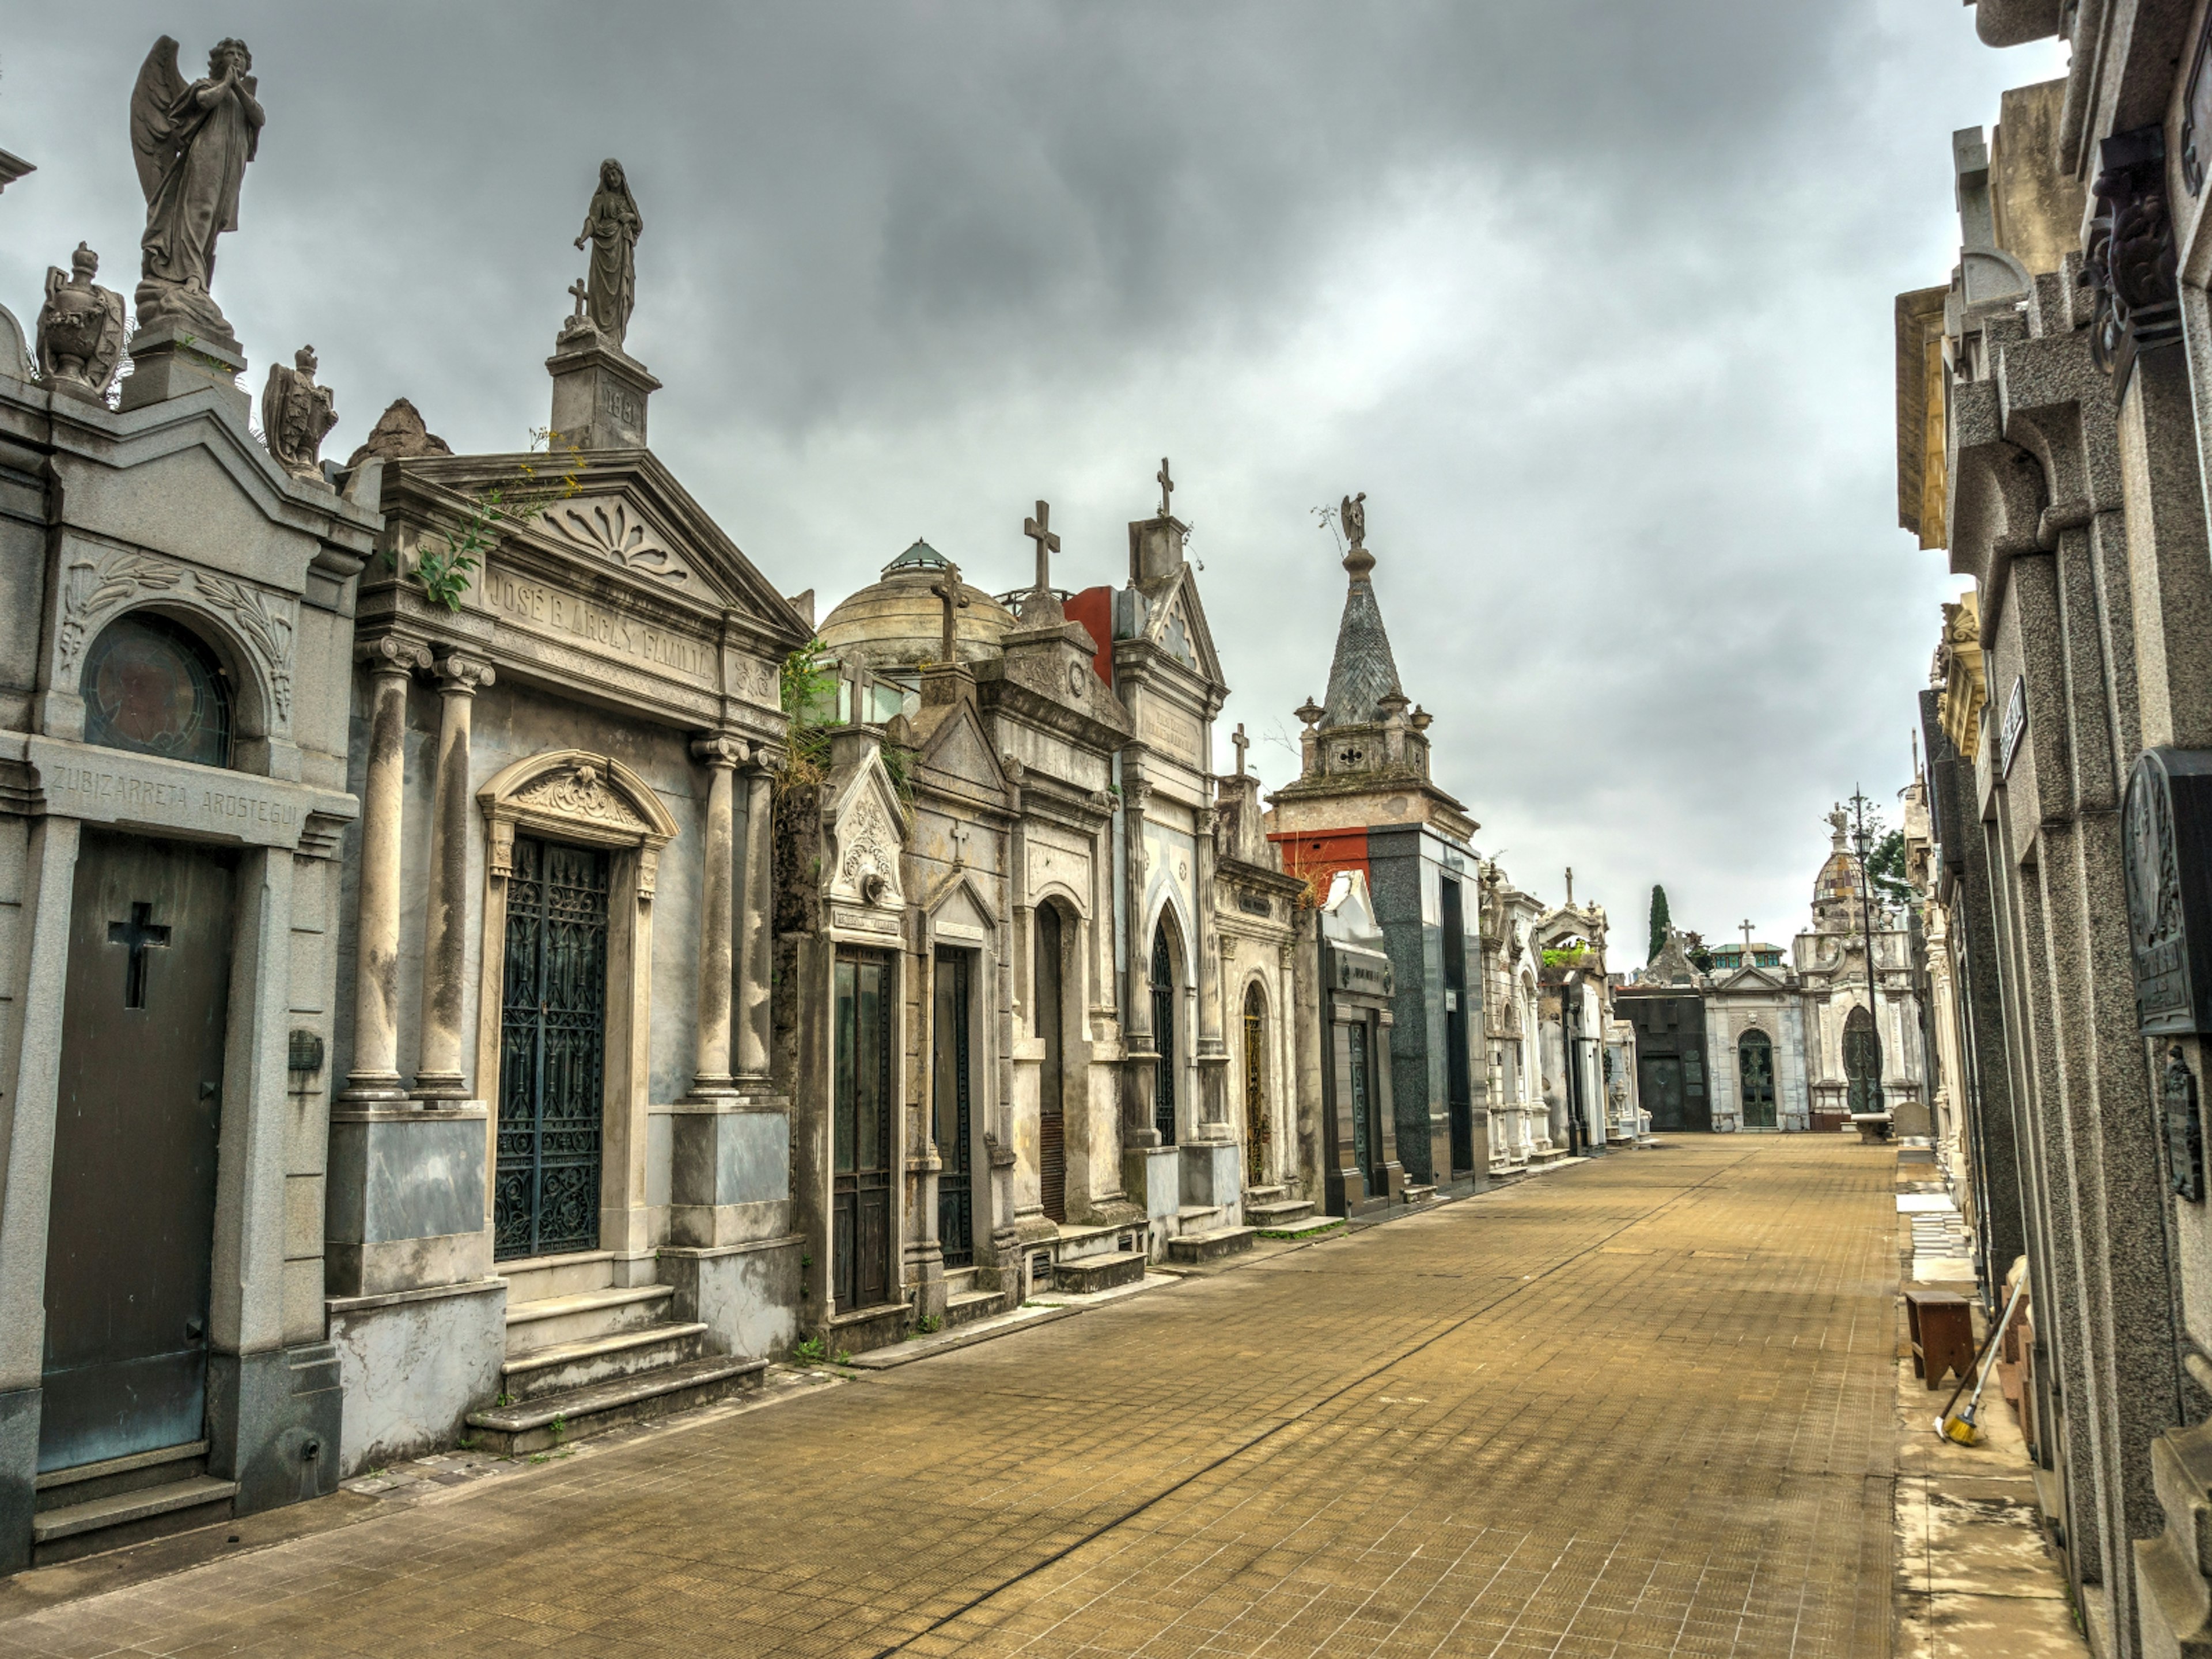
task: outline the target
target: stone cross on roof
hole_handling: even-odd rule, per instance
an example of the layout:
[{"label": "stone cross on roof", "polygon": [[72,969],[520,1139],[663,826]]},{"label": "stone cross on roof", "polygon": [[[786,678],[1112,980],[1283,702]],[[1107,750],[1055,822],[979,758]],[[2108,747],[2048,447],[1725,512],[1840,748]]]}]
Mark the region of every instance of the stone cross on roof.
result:
[{"label": "stone cross on roof", "polygon": [[1237,753],[1237,775],[1242,777],[1247,775],[1247,751],[1249,746],[1249,740],[1246,734],[1244,725],[1241,721],[1237,726],[1231,740]]},{"label": "stone cross on roof", "polygon": [[1169,459],[1164,456],[1159,471],[1156,475],[1156,481],[1159,483],[1162,491],[1160,510],[1160,517],[1171,517],[1171,495],[1175,485],[1171,477]]},{"label": "stone cross on roof", "polygon": [[1036,543],[1036,588],[1040,591],[1050,591],[1050,556],[1060,549],[1060,537],[1050,530],[1048,502],[1040,499],[1036,504],[1036,515],[1025,520],[1024,533]]},{"label": "stone cross on roof", "polygon": [[1750,951],[1753,944],[1752,935],[1754,925],[1747,919],[1741,921],[1738,925],[1744,936],[1745,948],[1747,954]]},{"label": "stone cross on roof", "polygon": [[948,667],[957,662],[956,642],[957,611],[969,605],[970,602],[963,592],[959,567],[947,561],[942,578],[928,590],[941,599],[943,606],[942,638],[942,659]]},{"label": "stone cross on roof", "polygon": [[1571,866],[1566,866],[1565,871],[1565,905],[1571,908],[1573,905],[1573,872]]}]

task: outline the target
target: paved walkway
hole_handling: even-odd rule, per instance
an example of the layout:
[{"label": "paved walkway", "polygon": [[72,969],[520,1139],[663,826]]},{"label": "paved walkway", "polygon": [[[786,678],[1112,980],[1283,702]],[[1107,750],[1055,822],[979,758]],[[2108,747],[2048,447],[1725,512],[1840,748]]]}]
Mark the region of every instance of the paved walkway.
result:
[{"label": "paved walkway", "polygon": [[34,1573],[0,1601],[0,1654],[629,1656],[640,1655],[1306,1656],[1880,1655],[1887,1652],[1893,1426],[1894,1152],[1828,1136],[1681,1138],[914,1364],[449,1490],[422,1504],[341,1496],[363,1520],[107,1592],[38,1607]]}]

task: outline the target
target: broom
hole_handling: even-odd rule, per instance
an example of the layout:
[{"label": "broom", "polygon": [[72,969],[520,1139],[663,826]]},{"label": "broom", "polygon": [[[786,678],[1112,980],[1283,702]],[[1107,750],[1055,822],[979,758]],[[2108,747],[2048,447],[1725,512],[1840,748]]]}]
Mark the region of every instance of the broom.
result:
[{"label": "broom", "polygon": [[1963,1412],[1954,1415],[1953,1408],[1966,1388],[1967,1378],[1962,1377],[1941,1416],[1936,1420],[1935,1428],[1939,1436],[1960,1444],[1972,1445],[1983,1437],[1975,1419],[1980,1395],[1994,1366],[1994,1350],[1998,1339],[2008,1326],[2027,1279],[2024,1273],[2008,1298],[2002,1318],[1991,1327],[1984,1344],[1982,1354],[1977,1356],[1974,1370],[1978,1372],[1972,1396]]}]

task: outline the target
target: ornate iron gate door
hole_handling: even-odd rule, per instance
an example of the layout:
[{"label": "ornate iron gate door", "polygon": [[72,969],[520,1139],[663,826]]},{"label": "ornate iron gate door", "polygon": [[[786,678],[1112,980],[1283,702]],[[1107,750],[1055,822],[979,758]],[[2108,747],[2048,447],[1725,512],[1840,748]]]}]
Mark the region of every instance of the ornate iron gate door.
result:
[{"label": "ornate iron gate door", "polygon": [[1172,958],[1164,927],[1156,933],[1151,969],[1153,1033],[1158,1059],[1155,1076],[1155,1126],[1163,1146],[1176,1145],[1176,1121],[1175,1017],[1176,1001]]},{"label": "ornate iron gate door", "polygon": [[85,832],[76,867],[46,1261],[46,1321],[38,1468],[64,1468],[195,1441],[204,1433],[218,1134],[230,962],[233,872],[227,855],[186,846]]},{"label": "ornate iron gate door", "polygon": [[1452,1171],[1472,1172],[1474,1164],[1469,1018],[1462,888],[1457,881],[1441,882],[1441,901],[1445,1027],[1447,1107]]},{"label": "ornate iron gate door", "polygon": [[1864,1006],[1854,1007],[1847,1016],[1842,1038],[1842,1058],[1847,1085],[1848,1110],[1854,1114],[1878,1113],[1883,1109],[1883,1091],[1881,1085],[1882,1060],[1880,1041],[1873,1017]]},{"label": "ornate iron gate door", "polygon": [[1057,1224],[1066,1222],[1065,1076],[1062,995],[1062,931],[1058,910],[1048,902],[1036,911],[1036,1028],[1045,1048],[1040,1073],[1039,1175],[1042,1212]]},{"label": "ornate iron gate door", "polygon": [[1370,1102],[1367,1022],[1363,1018],[1337,1024],[1340,1098],[1352,1118],[1354,1163],[1365,1182],[1368,1196],[1374,1196],[1376,1187],[1376,1151],[1380,1134]]},{"label": "ornate iron gate door", "polygon": [[1244,1089],[1246,1121],[1247,1184],[1255,1187],[1266,1184],[1266,1152],[1272,1138],[1264,1092],[1265,1009],[1261,994],[1256,983],[1248,989],[1243,1015],[1245,1062]]},{"label": "ornate iron gate door", "polygon": [[508,884],[495,1211],[495,1256],[507,1259],[596,1249],[599,1243],[609,862],[605,853],[517,836]]},{"label": "ornate iron gate door", "polygon": [[971,1150],[971,1060],[969,1009],[971,983],[970,955],[963,951],[939,950],[934,959],[934,1006],[933,1024],[933,1122],[940,1164],[938,1189],[939,1240],[946,1268],[967,1267],[974,1262],[974,1200]]},{"label": "ornate iron gate door", "polygon": [[833,1097],[832,1290],[837,1312],[878,1306],[890,1300],[891,1223],[891,1013],[890,969],[880,953],[841,951],[834,969],[836,1060]]},{"label": "ornate iron gate door", "polygon": [[1752,1030],[1745,1033],[1739,1042],[1739,1075],[1742,1095],[1743,1121],[1747,1127],[1776,1127],[1776,1103],[1771,1043],[1764,1033]]}]

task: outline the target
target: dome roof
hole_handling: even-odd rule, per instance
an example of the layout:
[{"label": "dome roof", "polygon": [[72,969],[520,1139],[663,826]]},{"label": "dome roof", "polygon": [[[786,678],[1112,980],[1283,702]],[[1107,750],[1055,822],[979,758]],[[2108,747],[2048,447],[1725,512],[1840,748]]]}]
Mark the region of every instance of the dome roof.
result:
[{"label": "dome roof", "polygon": [[[951,562],[925,541],[919,539],[884,568],[879,581],[848,597],[830,612],[817,630],[824,646],[842,659],[873,669],[907,668],[939,658],[942,645],[943,602],[933,590]],[[988,593],[963,580],[960,588],[968,603],[956,614],[956,651],[961,662],[973,663],[996,655],[1001,638],[1018,625],[1017,618]]]},{"label": "dome roof", "polygon": [[1824,863],[1816,879],[1814,902],[1857,900],[1860,896],[1860,870],[1856,857],[1846,850],[1833,850]]}]

